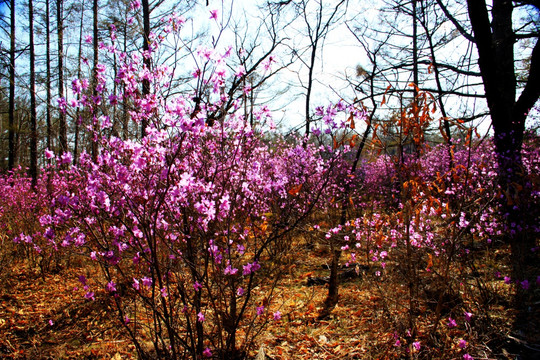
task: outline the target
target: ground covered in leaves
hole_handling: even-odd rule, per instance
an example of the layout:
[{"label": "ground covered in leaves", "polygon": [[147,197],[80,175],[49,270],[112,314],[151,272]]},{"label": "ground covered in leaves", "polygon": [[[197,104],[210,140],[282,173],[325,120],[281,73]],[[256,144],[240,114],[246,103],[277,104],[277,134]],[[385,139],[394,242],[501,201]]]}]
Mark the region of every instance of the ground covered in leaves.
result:
[{"label": "ground covered in leaves", "polygon": [[[454,300],[449,299],[449,308],[438,324],[438,331],[433,335],[433,309],[429,307],[429,298],[424,290],[424,301],[420,303],[415,340],[419,340],[419,349],[405,335],[407,330],[406,287],[394,281],[392,276],[377,276],[377,269],[361,268],[358,276],[345,280],[340,289],[340,302],[327,319],[319,320],[318,316],[327,291],[325,285],[308,286],[309,280],[329,275],[324,265],[330,259],[324,250],[310,252],[310,256],[299,256],[287,266],[288,270],[277,289],[270,310],[281,312],[281,320],[271,319],[252,350],[250,358],[264,352],[267,359],[384,359],[429,358],[462,359],[466,353],[477,359],[514,359],[518,353],[527,354],[523,359],[538,355],[539,327],[531,328],[525,333],[516,333],[512,323],[511,288],[500,279],[484,285],[491,292],[483,304],[478,304],[478,298],[467,294],[464,285]],[[44,273],[26,263],[9,263],[9,272],[4,269],[0,289],[0,359],[136,359],[136,353],[128,338],[123,332],[109,298],[105,293],[97,294],[94,301],[85,299],[72,267]],[[463,309],[481,309],[469,323],[455,315]],[[539,304],[533,300],[530,315],[534,320],[529,323],[540,324]],[[457,326],[448,326],[448,319],[451,315],[456,318]],[[539,289],[535,288],[530,299],[537,298]],[[460,347],[460,340],[466,341],[466,348]]]}]

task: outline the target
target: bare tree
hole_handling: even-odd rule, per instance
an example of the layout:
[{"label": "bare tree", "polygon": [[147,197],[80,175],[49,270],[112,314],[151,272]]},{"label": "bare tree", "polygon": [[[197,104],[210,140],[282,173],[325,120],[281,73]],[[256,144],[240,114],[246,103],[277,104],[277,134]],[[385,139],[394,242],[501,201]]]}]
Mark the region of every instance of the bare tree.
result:
[{"label": "bare tree", "polygon": [[[478,54],[478,61],[494,131],[495,150],[497,154],[499,184],[504,194],[503,208],[510,230],[512,223],[521,224],[520,228],[507,233],[507,240],[511,244],[514,275],[518,279],[523,279],[526,275],[526,264],[534,264],[535,254],[529,250],[535,246],[535,237],[530,231],[538,222],[538,209],[534,209],[521,154],[526,120],[530,110],[540,97],[540,36],[538,19],[540,8],[538,1],[517,1],[493,0],[490,9],[484,0],[467,0],[469,20],[474,34],[473,38]],[[518,84],[515,66],[516,57],[515,42],[525,39],[537,40],[531,52],[530,64],[522,91],[518,94]],[[515,7],[528,6],[536,12],[536,20],[523,24],[516,24],[513,15]],[[445,6],[439,1],[442,8]]]},{"label": "bare tree", "polygon": [[50,27],[50,6],[49,1],[45,1],[45,21],[46,43],[46,144],[48,149],[51,149],[52,145],[52,135],[51,112],[51,101],[52,97],[51,92],[51,56],[50,36],[51,32]]},{"label": "bare tree", "polygon": [[[369,47],[371,43],[378,43],[383,45],[381,52],[385,54],[380,59],[377,70],[373,75],[375,79],[375,93],[368,92],[370,78],[361,78],[355,86],[357,93],[357,101],[363,101],[374,95],[380,104],[384,100],[386,110],[390,113],[401,106],[401,99],[411,102],[416,98],[418,89],[432,93],[437,100],[441,114],[444,137],[450,141],[452,119],[470,121],[487,116],[487,112],[483,103],[486,95],[482,92],[480,73],[476,65],[476,58],[467,44],[463,44],[461,38],[455,34],[450,27],[451,23],[433,0],[387,0],[378,10],[379,15],[376,21],[372,19],[364,19],[360,16],[352,20],[348,25],[362,45]],[[460,17],[464,16],[462,8],[451,8]],[[415,83],[417,87],[408,87],[410,82]],[[449,112],[446,104],[450,102],[452,106]],[[454,50],[464,48],[464,53]]]},{"label": "bare tree", "polygon": [[15,51],[16,53],[15,45],[16,27],[15,23],[16,19],[16,0],[11,0],[10,5],[11,24],[10,43],[9,84],[9,95],[8,126],[9,146],[8,169],[11,170],[15,168],[17,153],[17,149],[15,135],[15,62]]},{"label": "bare tree", "polygon": [[[63,0],[56,0],[57,22],[57,32],[58,54],[58,95],[60,99],[64,98],[64,52],[63,48],[64,42],[63,38],[64,36],[64,18],[63,7],[64,3]],[[63,111],[59,111],[59,134],[60,150],[62,153],[68,151],[67,126],[66,119],[66,115]]]},{"label": "bare tree", "polygon": [[35,80],[35,58],[34,35],[34,17],[33,0],[28,0],[29,29],[30,75],[30,151],[30,163],[29,172],[32,179],[32,184],[35,188],[37,184],[38,169],[37,158],[38,157],[37,150],[38,135],[37,130],[37,118]]}]

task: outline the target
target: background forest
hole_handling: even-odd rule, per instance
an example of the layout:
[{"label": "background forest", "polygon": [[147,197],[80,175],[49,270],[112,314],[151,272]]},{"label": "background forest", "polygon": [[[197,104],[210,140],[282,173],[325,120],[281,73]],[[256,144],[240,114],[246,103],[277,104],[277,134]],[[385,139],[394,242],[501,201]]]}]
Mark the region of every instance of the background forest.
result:
[{"label": "background forest", "polygon": [[0,193],[0,358],[141,358],[177,359],[314,358],[522,359],[540,357],[538,240],[540,231],[540,154],[538,124],[540,88],[539,1],[417,0],[354,1],[290,0],[282,1],[54,0],[0,0]]}]

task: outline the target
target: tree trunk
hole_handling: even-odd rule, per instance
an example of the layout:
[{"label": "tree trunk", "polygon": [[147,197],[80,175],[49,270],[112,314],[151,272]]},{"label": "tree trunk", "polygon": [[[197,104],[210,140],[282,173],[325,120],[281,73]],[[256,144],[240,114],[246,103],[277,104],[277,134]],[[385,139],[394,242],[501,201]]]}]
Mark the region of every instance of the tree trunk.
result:
[{"label": "tree trunk", "polygon": [[[98,95],[97,91],[98,79],[98,72],[97,67],[99,59],[98,38],[98,0],[93,0],[93,87],[93,95],[95,99]],[[93,132],[91,140],[91,154],[93,162],[97,162],[98,150],[98,145],[96,137],[98,132],[97,123],[97,107],[98,106],[94,105],[93,110],[92,122],[92,126]]]},{"label": "tree trunk", "polygon": [[16,149],[15,132],[15,29],[16,31],[15,22],[15,10],[16,2],[15,0],[11,0],[11,15],[10,54],[10,67],[9,71],[10,75],[9,86],[9,99],[8,122],[9,151],[8,160],[8,170],[13,170],[15,166],[17,153]]},{"label": "tree trunk", "polygon": [[46,93],[46,139],[47,149],[52,149],[52,136],[51,113],[51,71],[50,44],[50,10],[49,1],[45,1],[46,7],[45,13],[46,29]]},{"label": "tree trunk", "polygon": [[540,41],[536,42],[532,53],[528,79],[518,99],[516,101],[516,77],[514,67],[514,43],[516,38],[512,25],[513,2],[506,0],[492,0],[491,20],[485,1],[467,0],[468,10],[479,58],[479,65],[484,85],[487,101],[493,123],[495,148],[498,164],[498,181],[501,193],[501,209],[506,221],[506,241],[510,245],[513,272],[512,277],[517,282],[515,304],[519,314],[515,321],[517,326],[527,326],[527,308],[519,282],[526,280],[532,281],[532,276],[537,276],[538,264],[535,253],[530,250],[535,246],[533,227],[537,225],[538,211],[532,203],[531,190],[526,171],[523,165],[521,152],[526,118],[530,109],[540,96]]},{"label": "tree trunk", "polygon": [[[149,71],[151,67],[151,61],[148,55],[149,49],[150,22],[150,15],[149,0],[142,0],[143,16],[143,53],[143,62]],[[150,93],[150,85],[149,80],[145,79],[144,78],[142,86],[142,96],[145,97]],[[146,129],[148,125],[148,119],[143,117],[141,125],[141,135],[143,138],[146,134]]]},{"label": "tree trunk", "polygon": [[33,4],[33,0],[29,0],[28,4],[29,18],[29,40],[30,62],[30,125],[31,129],[30,148],[30,165],[29,172],[32,179],[32,186],[35,188],[37,184],[37,177],[38,173],[37,164],[37,118],[36,105],[35,82],[35,64],[34,31],[33,16],[34,18]]},{"label": "tree trunk", "polygon": [[[63,57],[63,0],[57,0],[56,4],[57,8],[57,18],[58,52],[58,94],[59,98],[63,98],[64,94]],[[59,111],[59,130],[60,152],[63,153],[68,151],[67,132],[66,115],[63,111]]]},{"label": "tree trunk", "polygon": [[[83,36],[84,15],[84,11],[85,1],[83,0],[81,6],[81,12],[79,32],[79,43],[78,56],[77,75],[77,79],[81,79],[81,67]],[[75,116],[74,140],[73,163],[76,165],[78,161],[79,145],[79,128],[81,120],[81,112],[78,106]],[[81,99],[80,92],[77,95],[77,101]]]}]

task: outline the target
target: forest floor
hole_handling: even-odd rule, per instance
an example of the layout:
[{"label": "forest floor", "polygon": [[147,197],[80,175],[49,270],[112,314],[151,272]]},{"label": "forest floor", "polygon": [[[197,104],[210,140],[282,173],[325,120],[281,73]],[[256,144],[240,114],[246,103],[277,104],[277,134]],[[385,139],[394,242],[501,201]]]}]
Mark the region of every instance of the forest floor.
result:
[{"label": "forest floor", "polygon": [[[515,334],[512,325],[511,294],[502,280],[490,286],[500,288],[498,298],[492,299],[483,316],[475,314],[477,322],[474,327],[462,320],[456,328],[447,328],[448,316],[440,318],[437,339],[432,338],[433,310],[419,306],[420,314],[416,320],[418,330],[416,338],[421,340],[423,347],[419,350],[413,349],[412,342],[399,335],[402,345],[396,346],[396,333],[405,331],[406,288],[389,281],[375,281],[375,276],[368,271],[355,278],[345,281],[340,288],[340,302],[325,321],[317,318],[327,291],[325,285],[307,286],[308,278],[329,275],[323,266],[329,258],[327,253],[314,251],[307,257],[300,257],[288,266],[288,272],[278,286],[272,307],[283,315],[280,321],[271,321],[260,335],[250,356],[254,357],[263,348],[268,359],[393,359],[422,358],[462,359],[467,352],[477,359],[514,359],[520,345],[535,350],[539,343],[540,319],[537,303],[530,315],[535,318],[530,323],[538,325],[526,334]],[[9,274],[0,280],[0,359],[136,359],[135,349],[118,324],[114,309],[105,296],[97,296],[95,301],[85,300],[77,288],[81,286],[72,270],[43,274],[23,263],[11,263]],[[478,308],[478,304],[461,303],[452,305],[459,311],[463,308]],[[458,339],[467,339],[467,348],[461,349],[458,345]]]}]

